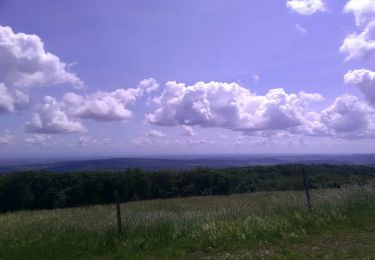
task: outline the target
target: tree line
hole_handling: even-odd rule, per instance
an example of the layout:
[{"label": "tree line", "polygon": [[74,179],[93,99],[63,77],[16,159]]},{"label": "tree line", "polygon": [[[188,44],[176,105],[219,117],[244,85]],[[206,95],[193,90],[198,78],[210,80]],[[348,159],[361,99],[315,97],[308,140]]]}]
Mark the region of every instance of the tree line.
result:
[{"label": "tree line", "polygon": [[140,169],[129,169],[114,172],[108,171],[97,172],[93,171],[81,172],[56,173],[45,171],[27,171],[0,175],[0,212],[19,210],[63,208],[89,205],[114,203],[114,191],[118,191],[118,195],[121,202],[140,200],[163,198],[182,197],[212,195],[223,195],[235,193],[246,193],[260,191],[293,190],[300,190],[304,189],[302,178],[303,173],[307,174],[310,187],[314,189],[323,188],[338,188],[346,184],[354,184],[363,185],[371,178],[375,178],[375,168],[366,166],[342,165],[304,165],[291,164],[287,165],[256,166],[241,168],[215,169],[199,167],[194,170],[185,171],[163,170],[155,172],[147,172]]}]

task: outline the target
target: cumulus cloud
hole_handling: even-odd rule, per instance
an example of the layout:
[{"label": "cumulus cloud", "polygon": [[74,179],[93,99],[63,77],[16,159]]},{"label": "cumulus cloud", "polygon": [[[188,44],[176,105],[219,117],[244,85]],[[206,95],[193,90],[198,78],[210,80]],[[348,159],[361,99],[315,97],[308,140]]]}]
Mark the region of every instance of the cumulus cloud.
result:
[{"label": "cumulus cloud", "polygon": [[137,137],[139,138],[135,138],[132,142],[132,144],[137,145],[148,145],[152,143],[152,142],[149,138],[143,137]]},{"label": "cumulus cloud", "polygon": [[[370,107],[365,103],[361,101],[356,97],[351,95],[344,95],[337,98],[333,104],[322,113],[322,121],[333,131],[338,135],[348,138],[366,138],[375,136],[375,117],[373,108],[375,105],[375,72],[365,69],[349,70],[344,76],[344,82],[355,86],[359,88],[363,94],[368,104],[374,106]],[[354,14],[357,26],[364,27],[362,33],[354,33],[347,36],[340,48],[340,52],[346,54],[346,60],[358,59],[363,60],[373,61],[375,54],[375,2],[372,0],[351,0],[344,6],[344,12],[351,12]]]},{"label": "cumulus cloud", "polygon": [[302,124],[305,108],[309,102],[323,99],[321,95],[304,93],[296,94],[288,94],[282,89],[271,89],[265,96],[253,94],[247,89],[235,83],[208,82],[210,83],[199,82],[190,86],[186,86],[182,83],[177,83],[172,81],[166,83],[163,93],[159,96],[154,98],[154,102],[159,106],[153,113],[146,115],[147,120],[153,124],[170,126],[177,125],[186,125],[190,126],[197,125],[203,127],[221,127],[234,130],[247,131],[269,130],[291,128]]},{"label": "cumulus cloud", "polygon": [[351,0],[345,5],[344,10],[344,12],[350,12],[354,14],[355,20],[357,25],[359,26],[366,23],[371,20],[375,18],[375,1],[371,0]]},{"label": "cumulus cloud", "polygon": [[369,104],[370,104],[375,107],[375,72],[370,70],[364,69],[360,69],[358,70],[353,70],[346,73],[344,77],[344,81],[345,83],[353,85],[357,87],[361,90]]},{"label": "cumulus cloud", "polygon": [[78,88],[82,88],[84,84],[76,75],[67,71],[67,65],[61,61],[57,56],[45,51],[43,41],[36,35],[32,35],[21,33],[14,33],[10,27],[0,26],[0,97],[0,113],[9,112],[14,112],[26,108],[30,101],[28,93],[31,88],[36,87],[40,87],[66,83],[70,83]]},{"label": "cumulus cloud", "polygon": [[186,143],[188,146],[205,145],[215,145],[217,142],[213,140],[199,139],[188,139],[186,142]]},{"label": "cumulus cloud", "polygon": [[58,57],[50,53],[45,51],[43,41],[36,35],[32,35],[21,33],[14,33],[10,27],[4,26],[6,27],[0,26],[0,56],[1,58],[0,81],[6,85],[12,87],[19,87],[23,88],[27,87],[46,86],[55,84],[70,83],[77,87],[82,87],[83,83],[76,75],[66,71],[66,64],[60,61]]},{"label": "cumulus cloud", "polygon": [[205,146],[210,145],[214,145],[218,143],[214,140],[209,140],[201,138],[202,139],[187,138],[189,139],[178,139],[166,140],[162,143],[158,144],[160,145],[169,146],[180,146],[182,147],[191,146],[195,147],[200,145]]},{"label": "cumulus cloud", "polygon": [[34,134],[34,135],[24,138],[24,143],[31,145],[40,146],[46,146],[56,144],[56,142],[52,140],[51,136],[46,134]]},{"label": "cumulus cloud", "polygon": [[30,99],[28,94],[21,90],[15,89],[10,89],[6,87],[3,83],[0,83],[0,115],[1,113],[12,112],[21,111],[29,107],[29,105]]},{"label": "cumulus cloud", "polygon": [[91,119],[98,121],[127,121],[132,118],[133,114],[126,106],[134,103],[136,100],[142,93],[140,89],[130,88],[128,89],[118,89],[112,92],[99,91],[93,94],[84,96],[72,93],[65,94],[62,101],[66,106],[68,111],[72,116],[80,118]]},{"label": "cumulus cloud", "polygon": [[66,133],[70,133],[83,132],[87,129],[79,122],[69,117],[65,111],[63,104],[59,103],[55,98],[48,96],[44,97],[42,106],[38,110],[38,112],[34,113],[31,122],[27,122],[25,126],[25,131],[32,133],[44,133],[49,134]]},{"label": "cumulus cloud", "polygon": [[271,89],[264,95],[258,95],[235,83],[229,83],[211,82],[207,83],[199,82],[189,87],[182,83],[167,82],[164,91],[158,96],[153,98],[157,106],[153,113],[146,115],[147,120],[151,123],[156,125],[189,127],[193,126],[208,127],[219,127],[241,132],[244,136],[262,136],[258,141],[268,137],[275,139],[276,134],[282,133],[294,136],[322,136],[342,138],[366,138],[374,135],[375,131],[374,109],[355,96],[347,94],[340,96],[329,106],[319,111],[309,110],[309,103],[323,101],[324,99],[321,94],[301,92],[297,94],[293,93],[288,94],[282,89]]},{"label": "cumulus cloud", "polygon": [[[264,137],[268,136],[275,140],[275,134],[283,133],[287,135],[298,136],[330,137],[348,139],[373,137],[375,134],[375,124],[374,110],[364,102],[354,95],[345,94],[336,98],[333,103],[320,111],[309,111],[305,113],[303,123],[299,126],[295,128],[278,131],[261,131],[255,132],[256,135],[260,135]],[[245,133],[249,135],[253,133]]]},{"label": "cumulus cloud", "polygon": [[155,80],[147,78],[146,82],[142,80],[136,88],[118,89],[112,92],[98,91],[92,94],[84,95],[80,95],[70,92],[66,93],[60,101],[52,97],[48,96],[44,97],[43,103],[38,110],[33,116],[32,121],[27,123],[25,129],[27,132],[38,133],[47,133],[54,134],[69,133],[84,132],[86,129],[79,120],[82,119],[90,119],[103,122],[114,121],[127,121],[133,117],[133,112],[126,107],[133,104],[144,95],[145,91],[149,90],[157,84]]},{"label": "cumulus cloud", "polygon": [[5,131],[5,133],[4,134],[0,136],[0,145],[7,144],[11,143],[13,141],[14,137],[9,131]]},{"label": "cumulus cloud", "polygon": [[109,138],[105,138],[101,140],[87,136],[81,136],[78,141],[78,144],[81,146],[105,146],[111,144],[111,139]]},{"label": "cumulus cloud", "polygon": [[346,54],[346,60],[358,59],[369,60],[373,60],[375,56],[375,19],[365,27],[364,31],[358,34],[354,33],[347,36],[340,48],[340,52]]},{"label": "cumulus cloud", "polygon": [[152,78],[142,80],[138,85],[138,88],[145,91],[146,93],[150,93],[154,91],[158,90],[159,86],[159,85],[156,80]]},{"label": "cumulus cloud", "polygon": [[325,127],[324,131],[332,135],[340,135],[354,133],[354,134],[366,132],[368,129],[371,119],[370,117],[371,113],[371,109],[363,102],[353,95],[346,94],[339,97],[328,107],[322,111],[320,116],[321,120]]},{"label": "cumulus cloud", "polygon": [[154,138],[162,137],[166,136],[166,134],[160,131],[156,130],[151,130],[147,132],[146,132],[145,136],[147,137]]},{"label": "cumulus cloud", "polygon": [[286,2],[286,6],[296,13],[303,15],[311,15],[317,12],[322,12],[326,10],[326,8],[325,3],[321,0],[289,0]]},{"label": "cumulus cloud", "polygon": [[133,117],[133,113],[128,107],[129,105],[133,105],[139,98],[143,96],[145,92],[149,93],[156,90],[159,86],[157,82],[154,79],[150,78],[141,81],[136,88],[118,89],[112,92],[97,91],[96,93],[88,95],[80,95],[70,92],[65,94],[61,102],[66,106],[68,114],[76,118],[91,119],[98,121],[128,121]]},{"label": "cumulus cloud", "polygon": [[183,135],[190,136],[195,136],[196,134],[193,128],[189,126],[185,125],[182,126],[183,134]]}]

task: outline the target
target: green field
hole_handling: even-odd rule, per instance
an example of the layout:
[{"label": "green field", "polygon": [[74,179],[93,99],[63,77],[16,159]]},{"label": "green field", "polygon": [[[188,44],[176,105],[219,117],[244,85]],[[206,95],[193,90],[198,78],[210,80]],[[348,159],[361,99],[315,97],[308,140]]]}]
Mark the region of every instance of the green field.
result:
[{"label": "green field", "polygon": [[111,205],[51,210],[31,211],[22,211],[0,215],[0,259],[226,259],[256,259],[260,258],[283,259],[304,259],[308,258],[339,259],[375,259],[375,184],[364,186],[348,186],[340,189],[312,190],[313,206],[313,213],[306,210],[304,192],[263,192],[239,195],[223,196],[214,196],[132,202],[121,205],[124,230],[124,236],[120,241],[117,236],[115,207]]}]

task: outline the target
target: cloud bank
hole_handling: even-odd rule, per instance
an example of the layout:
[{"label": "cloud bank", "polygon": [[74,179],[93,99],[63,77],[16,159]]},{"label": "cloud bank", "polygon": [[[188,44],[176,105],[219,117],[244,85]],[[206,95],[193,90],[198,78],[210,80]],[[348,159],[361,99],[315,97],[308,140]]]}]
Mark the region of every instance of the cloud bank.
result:
[{"label": "cloud bank", "polygon": [[172,81],[166,83],[163,93],[160,96],[153,98],[158,107],[154,112],[146,116],[149,122],[158,125],[198,125],[204,127],[221,127],[236,130],[247,131],[270,130],[282,129],[294,127],[300,125],[304,119],[305,109],[306,105],[310,102],[319,101],[323,99],[320,94],[309,94],[302,92],[299,94],[288,94],[282,89],[271,89],[267,94],[263,96],[252,93],[247,89],[235,83],[208,82],[210,83],[198,82],[192,86],[187,86],[183,83],[179,83]]},{"label": "cloud bank", "polygon": [[120,121],[126,122],[133,118],[133,112],[127,107],[132,105],[146,93],[150,93],[156,90],[159,86],[154,79],[150,78],[141,81],[136,88],[120,89],[110,92],[102,91],[98,91],[92,94],[81,95],[71,92],[66,93],[60,101],[52,97],[48,96],[44,97],[42,104],[34,114],[31,122],[27,122],[25,128],[26,132],[39,133],[59,134],[84,132],[87,130],[80,120],[83,119],[89,119],[101,122]]},{"label": "cloud bank", "polygon": [[277,131],[285,131],[291,134],[300,134],[312,136],[327,136],[345,138],[364,138],[373,135],[375,128],[372,122],[374,122],[374,109],[353,95],[345,94],[339,97],[330,105],[320,111],[309,110],[309,103],[324,101],[322,95],[315,93],[287,93],[283,88],[271,89],[264,95],[258,95],[235,83],[209,82],[210,83],[198,82],[190,86],[172,81],[166,83],[164,90],[159,96],[154,97],[156,108],[152,113],[145,115],[148,122],[152,124],[164,126],[184,126],[219,127],[241,132],[246,135],[255,135],[260,133],[273,134]]}]

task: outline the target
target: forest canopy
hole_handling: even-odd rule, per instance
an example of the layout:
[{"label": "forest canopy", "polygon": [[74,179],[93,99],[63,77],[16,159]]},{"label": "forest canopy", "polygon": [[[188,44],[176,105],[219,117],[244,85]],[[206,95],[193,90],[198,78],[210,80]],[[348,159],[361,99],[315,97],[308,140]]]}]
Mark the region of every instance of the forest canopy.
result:
[{"label": "forest canopy", "polygon": [[0,212],[19,210],[62,208],[99,204],[108,204],[114,201],[114,190],[118,191],[121,202],[151,199],[181,197],[213,195],[223,195],[237,193],[246,193],[260,191],[293,190],[300,190],[304,188],[302,178],[303,174],[307,174],[310,187],[314,189],[323,188],[339,188],[344,185],[349,184],[363,185],[370,179],[375,177],[375,168],[367,166],[345,165],[309,165],[287,164],[286,165],[256,166],[241,168],[215,169],[199,167],[193,170],[186,171],[163,170],[155,172],[147,172],[140,169],[129,169],[114,172],[108,171],[94,172],[96,171],[57,173],[42,171],[26,171],[0,175]]}]

